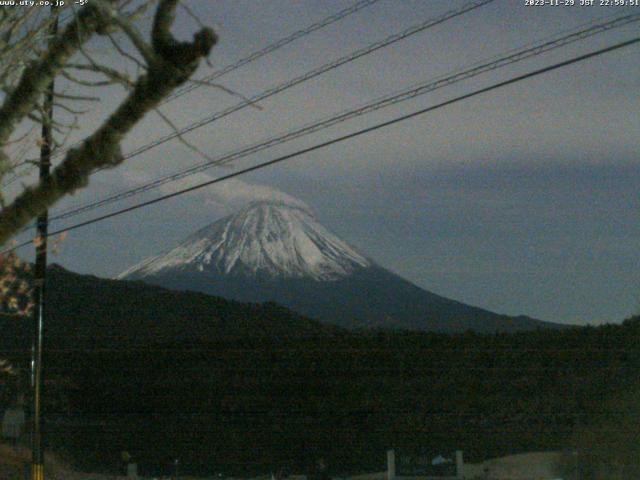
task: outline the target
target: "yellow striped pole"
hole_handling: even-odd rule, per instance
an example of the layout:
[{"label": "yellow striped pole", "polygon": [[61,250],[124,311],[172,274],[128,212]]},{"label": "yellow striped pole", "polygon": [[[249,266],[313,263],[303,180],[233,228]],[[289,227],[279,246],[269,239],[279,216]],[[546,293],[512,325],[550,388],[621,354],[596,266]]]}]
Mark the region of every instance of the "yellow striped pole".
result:
[{"label": "yellow striped pole", "polygon": [[32,464],[31,479],[34,480],[44,480],[44,465],[42,464]]},{"label": "yellow striped pole", "polygon": [[[32,451],[31,480],[44,480],[44,455],[43,432],[42,391],[44,386],[42,366],[44,331],[46,271],[47,261],[48,211],[45,210],[37,219],[37,226],[36,259],[34,273],[34,298],[35,302],[34,315],[34,332],[32,352],[32,417],[31,421],[32,433],[31,439]],[[53,132],[52,125],[55,88],[53,77],[46,90],[43,108],[47,119],[42,124],[40,160],[40,181],[46,180],[50,176],[51,152],[53,141]],[[53,4],[50,11],[53,17],[49,30],[50,36],[49,43],[57,35],[58,27],[58,18]]]}]

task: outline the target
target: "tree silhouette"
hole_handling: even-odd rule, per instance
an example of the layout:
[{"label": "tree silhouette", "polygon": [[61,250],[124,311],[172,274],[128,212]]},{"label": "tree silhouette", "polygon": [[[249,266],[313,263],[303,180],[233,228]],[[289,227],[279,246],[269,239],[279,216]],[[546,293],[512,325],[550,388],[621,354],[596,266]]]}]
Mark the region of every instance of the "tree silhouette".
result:
[{"label": "tree silhouette", "polygon": [[[0,74],[0,86],[4,92],[0,112],[0,181],[11,182],[19,175],[19,167],[30,162],[20,160],[17,145],[29,141],[29,136],[36,126],[47,123],[58,135],[50,147],[56,152],[63,144],[64,136],[77,126],[78,103],[97,100],[92,96],[55,93],[54,104],[66,114],[67,120],[50,122],[42,110],[45,94],[52,80],[63,76],[66,82],[81,87],[98,89],[117,84],[124,86],[128,93],[110,116],[82,141],[65,151],[49,177],[31,186],[25,186],[8,202],[0,195],[0,245],[4,245],[33,219],[67,195],[86,186],[92,173],[100,169],[111,168],[122,163],[121,141],[146,114],[154,109],[176,88],[188,80],[196,70],[201,60],[207,56],[217,39],[212,29],[203,26],[189,42],[177,41],[171,32],[179,0],[159,0],[154,12],[149,40],[136,28],[136,22],[153,2],[149,0],[134,8],[132,0],[92,0],[66,18],[58,32],[49,28],[53,19],[40,20],[34,9],[1,9],[0,14],[0,60],[4,73]],[[86,44],[95,35],[102,36],[112,43],[123,62],[114,67],[100,62],[86,48]],[[139,73],[132,79],[125,66],[134,64]],[[128,52],[123,43],[131,46]]]}]

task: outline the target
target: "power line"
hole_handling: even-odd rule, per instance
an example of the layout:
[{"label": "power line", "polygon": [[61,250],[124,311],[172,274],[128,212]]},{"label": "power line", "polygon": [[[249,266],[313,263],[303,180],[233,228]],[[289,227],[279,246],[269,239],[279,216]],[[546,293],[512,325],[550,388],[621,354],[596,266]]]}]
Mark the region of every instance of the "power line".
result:
[{"label": "power line", "polygon": [[[49,23],[49,25],[56,24],[58,29],[59,28],[67,25],[62,24],[75,15],[72,13],[61,14],[56,14],[42,25],[46,27],[46,23]],[[14,173],[11,178],[2,183],[2,187],[6,187],[16,182],[23,174],[27,174],[34,169],[38,167],[32,166],[27,168],[25,172]],[[22,161],[18,163],[11,166],[9,172],[14,171],[18,168],[24,165],[28,165],[31,161]],[[27,142],[25,142],[25,154],[29,147]],[[53,155],[49,155],[50,159]],[[51,29],[50,25],[48,28]],[[25,139],[23,136],[23,140]]]},{"label": "power line", "polygon": [[[299,76],[270,88],[228,108],[217,112],[175,132],[170,133],[136,149],[124,156],[125,160],[135,157],[169,141],[180,137],[185,134],[221,119],[233,113],[237,112],[302,83],[310,80],[342,66],[423,31],[495,1],[496,0],[475,0],[456,9],[450,10],[439,16],[432,18],[401,31],[321,66],[313,69]],[[69,149],[57,151],[54,157],[58,157],[65,154]],[[104,170],[106,168],[98,168],[96,172]]]},{"label": "power line", "polygon": [[163,176],[143,185],[122,191],[88,204],[66,210],[52,217],[52,221],[65,219],[135,195],[206,170],[253,154],[266,149],[310,134],[363,115],[413,98],[496,69],[533,57],[584,39],[602,32],[640,21],[640,14],[632,14],[594,25],[588,28],[579,30],[565,36],[523,49],[514,51],[507,55],[485,63],[478,63],[470,68],[447,75],[381,98],[359,107],[352,109],[262,141],[172,174]]},{"label": "power line", "polygon": [[[210,82],[221,77],[287,45],[294,41],[332,24],[344,18],[376,3],[381,0],[360,0],[353,5],[306,27],[263,48],[220,69],[201,79],[197,83],[182,87],[167,98],[163,103],[167,103],[184,95],[200,87],[205,83]],[[70,149],[66,149],[55,154],[54,156],[58,157]],[[78,142],[76,146],[82,142]]]},{"label": "power line", "polygon": [[[344,56],[307,72],[286,82],[279,84],[248,99],[223,110],[219,111],[188,126],[159,138],[136,149],[124,156],[124,160],[135,157],[169,141],[181,137],[185,134],[209,124],[296,86],[372,53],[451,19],[495,1],[496,0],[476,0],[456,9],[450,10],[439,16],[429,19]],[[57,151],[53,154],[53,158],[57,158],[65,154],[72,148],[83,142],[79,142],[69,148]],[[8,186],[17,180],[22,174],[16,174],[2,186]],[[96,170],[94,173],[107,169],[103,167]]]},{"label": "power line", "polygon": [[[302,29],[298,30],[289,36],[282,38],[271,44],[259,50],[224,67],[201,79],[196,83],[186,86],[176,91],[163,102],[163,104],[167,103],[184,95],[196,89],[205,84],[223,76],[273,52],[303,37],[339,21],[350,15],[358,12],[380,1],[381,0],[359,0],[354,4]],[[78,142],[66,149],[54,153],[52,158],[56,158],[82,143]],[[22,176],[22,174],[13,175],[3,186],[9,186]],[[63,20],[70,18],[73,14],[68,14]],[[27,162],[15,166],[18,167]]]},{"label": "power line", "polygon": [[[332,139],[276,158],[187,188],[104,215],[52,232],[48,236],[56,235],[77,229],[139,209],[187,193],[283,162],[290,159],[384,128],[445,107],[482,94],[492,91],[580,62],[629,46],[640,42],[640,37],[623,42],[558,63],[494,84],[417,111]],[[7,253],[23,246],[31,244],[33,239],[16,246],[5,250],[1,253]]]},{"label": "power line", "polygon": [[255,52],[204,77],[197,83],[182,87],[169,96],[163,103],[167,103],[188,93],[202,86],[202,84],[215,80],[239,68],[281,48],[304,36],[330,25],[346,17],[378,2],[380,0],[361,0],[353,5],[319,21],[311,25],[277,41]]},{"label": "power line", "polygon": [[[33,162],[26,160],[13,165],[10,170],[15,172],[10,178],[2,183],[1,187],[8,187],[20,179],[23,175],[27,175],[37,167],[28,165]],[[68,20],[73,20],[77,14],[72,4],[71,7],[64,7],[67,8],[71,8],[72,11],[60,14],[56,16],[59,27],[65,27],[69,24],[64,22]],[[56,158],[60,154],[55,151],[50,154],[52,159]],[[21,172],[16,172],[14,171],[20,167],[27,165],[26,166],[28,167]],[[374,2],[379,0],[370,0]],[[86,6],[81,8],[87,8]]]},{"label": "power line", "polygon": [[496,0],[475,0],[459,8],[450,10],[439,16],[422,22],[351,53],[307,72],[290,80],[275,86],[226,109],[217,112],[175,132],[170,133],[127,154],[124,158],[128,159],[137,156],[158,146],[201,127],[212,123],[231,114],[258,103],[291,88],[342,66],[423,31],[495,1]]},{"label": "power line", "polygon": [[[496,0],[475,0],[456,9],[450,10],[439,16],[432,18],[401,31],[321,66],[313,69],[299,76],[270,88],[228,108],[217,112],[177,131],[170,133],[136,149],[124,156],[125,160],[137,156],[158,146],[208,124],[212,123],[231,114],[246,108],[291,88],[342,66],[409,37],[490,3]],[[58,157],[66,153],[70,149],[61,150],[54,156]],[[104,170],[106,168],[100,168],[95,172]]]}]

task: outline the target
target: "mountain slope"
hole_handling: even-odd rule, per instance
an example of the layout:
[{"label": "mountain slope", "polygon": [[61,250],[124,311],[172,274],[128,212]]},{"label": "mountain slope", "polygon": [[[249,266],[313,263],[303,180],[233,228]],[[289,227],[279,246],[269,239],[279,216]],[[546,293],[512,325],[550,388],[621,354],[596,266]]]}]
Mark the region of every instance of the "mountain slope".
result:
[{"label": "mountain slope", "polygon": [[304,315],[326,322],[349,328],[396,328],[445,332],[458,332],[470,329],[480,332],[517,331],[561,326],[524,317],[509,317],[458,302],[427,291],[381,267],[320,225],[306,209],[280,204],[263,202],[251,204],[236,214],[222,219],[190,236],[176,247],[129,269],[120,275],[120,279],[135,280],[179,290],[192,290],[245,302],[275,301]]},{"label": "mountain slope", "polygon": [[118,278],[143,278],[167,272],[212,272],[236,276],[266,276],[276,278],[309,278],[322,281],[335,279],[348,274],[356,269],[370,266],[370,262],[351,247],[317,223],[304,208],[262,202],[252,204],[236,215],[214,223],[190,236],[178,246],[163,254],[145,261],[121,274]]},{"label": "mountain slope", "polygon": [[[53,264],[48,270],[47,317],[46,329],[47,345],[54,349],[65,348],[98,350],[146,347],[166,343],[230,342],[264,338],[287,340],[333,334],[337,329],[306,318],[277,304],[244,304],[195,292],[173,291],[139,282],[126,282],[102,279],[93,276],[76,274]],[[25,319],[0,315],[0,349],[7,351],[28,348],[32,325]]]}]

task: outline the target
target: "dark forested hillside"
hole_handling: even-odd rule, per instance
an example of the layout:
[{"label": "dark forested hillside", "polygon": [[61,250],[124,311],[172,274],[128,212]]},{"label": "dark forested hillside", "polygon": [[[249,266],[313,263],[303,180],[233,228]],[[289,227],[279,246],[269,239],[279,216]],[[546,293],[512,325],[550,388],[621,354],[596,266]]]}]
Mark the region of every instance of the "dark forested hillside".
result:
[{"label": "dark forested hillside", "polygon": [[[122,449],[131,452],[140,464],[142,473],[168,473],[172,459],[179,457],[185,473],[263,473],[286,464],[298,472],[323,455],[335,473],[382,469],[387,448],[463,449],[469,461],[524,451],[573,448],[576,432],[603,421],[602,403],[632,388],[640,374],[640,319],[630,320],[623,325],[491,335],[377,331],[349,332],[314,323],[275,305],[243,305],[197,294],[169,292],[134,283],[108,282],[98,294],[89,278],[53,272],[51,311],[47,360],[48,440],[51,448],[68,453],[84,469],[116,469]],[[11,331],[13,319],[3,320],[5,349],[11,347]],[[72,307],[75,314],[63,314]]]},{"label": "dark forested hillside", "polygon": [[[335,470],[354,471],[381,468],[386,448],[464,449],[469,461],[523,451],[570,448],[576,427],[600,420],[603,401],[629,389],[639,376],[640,356],[637,352],[638,323],[622,326],[579,329],[572,331],[490,336],[466,335],[452,336],[410,333],[343,334],[291,340],[252,339],[183,346],[175,343],[162,349],[60,355],[55,367],[74,376],[77,388],[70,401],[76,415],[94,415],[110,427],[101,433],[91,432],[101,443],[93,461],[99,462],[110,448],[114,459],[119,448],[135,451],[143,464],[156,465],[177,454],[196,472],[210,472],[212,468],[228,472],[260,472],[286,463],[302,469],[320,455],[330,459]],[[73,450],[89,450],[84,434],[59,438]]]},{"label": "dark forested hillside", "polygon": [[[240,303],[194,292],[177,292],[136,282],[126,282],[101,279],[92,276],[75,274],[56,266],[49,268],[47,306],[47,338],[49,346],[55,349],[71,347],[75,349],[119,349],[171,342],[190,342],[217,341],[225,339],[269,336],[270,338],[330,334],[338,329],[324,326],[273,303],[259,304]],[[15,336],[8,333],[20,328],[27,334],[20,337],[26,338],[30,327],[24,322],[19,322],[12,318],[0,316],[0,328],[8,334],[0,337],[0,347],[5,348],[16,345]],[[21,344],[27,347],[28,341]]]}]

